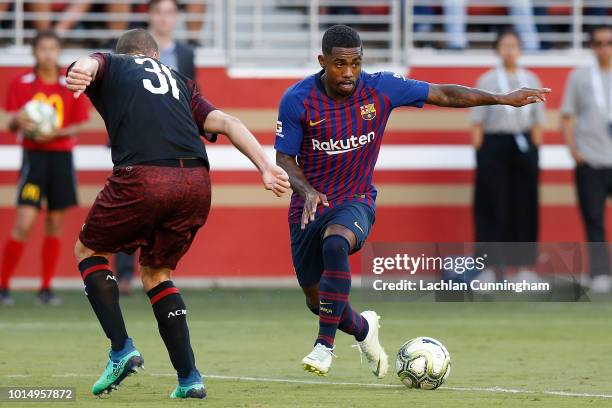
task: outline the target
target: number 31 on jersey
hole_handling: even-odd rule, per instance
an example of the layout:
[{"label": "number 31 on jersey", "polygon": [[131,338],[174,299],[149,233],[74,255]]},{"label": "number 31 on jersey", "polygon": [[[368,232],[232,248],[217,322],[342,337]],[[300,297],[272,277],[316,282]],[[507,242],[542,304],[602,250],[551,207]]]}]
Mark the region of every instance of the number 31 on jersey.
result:
[{"label": "number 31 on jersey", "polygon": [[[137,64],[144,65],[144,69],[148,72],[156,74],[160,85],[156,87],[150,79],[143,79],[143,84],[144,88],[154,94],[158,94],[163,95],[167,93],[171,87],[173,97],[179,101],[179,91],[176,80],[172,75],[171,70],[164,65],[150,58],[135,58],[134,60]],[[148,63],[152,66],[148,68],[144,63]],[[171,84],[169,88],[168,82]]]}]

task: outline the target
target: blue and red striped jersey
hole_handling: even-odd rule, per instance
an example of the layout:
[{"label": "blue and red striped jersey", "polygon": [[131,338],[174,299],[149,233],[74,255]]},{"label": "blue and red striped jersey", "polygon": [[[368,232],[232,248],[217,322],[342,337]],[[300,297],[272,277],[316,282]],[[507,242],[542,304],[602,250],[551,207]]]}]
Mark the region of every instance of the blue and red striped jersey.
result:
[{"label": "blue and red striped jersey", "polygon": [[[321,79],[322,71],[308,77],[288,88],[281,100],[276,131],[275,149],[281,153],[296,156],[307,180],[317,191],[326,194],[331,207],[348,201],[360,201],[375,208],[376,190],[372,183],[373,172],[379,152],[386,124],[392,109],[401,106],[411,106],[422,107],[428,97],[429,87],[427,83],[414,80],[389,72],[370,73],[361,72],[352,96],[343,101],[335,101],[326,94]],[[304,199],[294,192],[289,210],[289,223],[300,223]],[[329,209],[320,205],[317,213],[321,214]]]}]

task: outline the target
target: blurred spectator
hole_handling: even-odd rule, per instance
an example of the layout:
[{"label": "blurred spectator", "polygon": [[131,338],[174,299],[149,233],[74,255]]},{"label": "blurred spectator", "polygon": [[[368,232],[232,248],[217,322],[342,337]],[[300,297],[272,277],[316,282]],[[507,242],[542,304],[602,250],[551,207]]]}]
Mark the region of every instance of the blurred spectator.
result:
[{"label": "blurred spectator", "polygon": [[[35,224],[43,203],[46,204],[45,234],[41,252],[42,280],[37,299],[42,304],[58,304],[59,300],[51,290],[51,282],[56,270],[61,248],[61,236],[65,210],[77,203],[75,177],[72,154],[75,140],[88,116],[87,105],[84,98],[76,99],[66,87],[66,82],[58,63],[61,50],[60,39],[53,31],[39,32],[33,42],[35,65],[32,71],[16,78],[10,85],[7,98],[6,109],[11,116],[8,129],[18,133],[23,149],[23,160],[17,194],[17,207],[15,223],[9,237],[4,246],[0,274],[0,306],[13,304],[9,291],[10,280],[22,256],[25,245]],[[33,99],[54,107],[59,128],[48,133],[39,132],[36,125],[24,110],[25,105]]]},{"label": "blurred spectator", "polygon": [[467,0],[444,0],[444,23],[447,40],[447,47],[451,49],[462,50],[468,47],[467,37],[465,33],[466,27],[466,10]]},{"label": "blurred spectator", "polygon": [[562,130],[567,144],[576,163],[575,178],[579,205],[589,244],[590,273],[592,278],[591,287],[593,291],[602,293],[609,292],[611,287],[609,255],[606,242],[605,217],[606,200],[612,193],[612,26],[606,26],[593,29],[590,39],[590,44],[595,58],[591,65],[575,69],[570,75],[566,88],[562,106]]},{"label": "blurred spectator", "polygon": [[[0,3],[0,29],[8,28],[12,25],[12,21],[9,17],[8,13],[10,12],[11,8],[11,3]],[[4,39],[0,39],[0,46],[5,45],[5,43],[11,42]]]},{"label": "blurred spectator", "polygon": [[[103,12],[123,15],[127,17],[132,10],[130,3],[117,3],[95,4],[92,1],[81,0],[67,3],[43,1],[31,2],[27,4],[32,12],[43,13],[57,13],[58,18],[54,19],[50,18],[37,18],[32,23],[37,30],[45,30],[52,29],[61,36],[81,22],[81,17],[90,10],[96,12]],[[129,18],[111,18],[103,24],[110,30],[123,31],[129,28]]]},{"label": "blurred spectator", "polygon": [[327,7],[327,13],[330,15],[355,15],[359,13],[358,8],[354,6],[331,6]]},{"label": "blurred spectator", "polygon": [[584,7],[584,15],[589,16],[608,16],[610,11],[612,7]]},{"label": "blurred spectator", "polygon": [[[533,8],[531,0],[508,0],[508,11],[516,31],[518,32],[524,49],[529,51],[538,50],[540,47],[539,39],[533,16]],[[467,7],[467,0],[444,0],[444,19],[445,30],[447,34],[447,47],[453,49],[465,49],[468,45],[466,33]]]},{"label": "blurred spectator", "polygon": [[[434,15],[434,8],[430,6],[414,6],[414,14],[419,16]],[[414,29],[415,32],[433,32],[433,25],[428,22],[426,23],[416,23]]]},{"label": "blurred spectator", "polygon": [[191,79],[195,79],[194,53],[190,46],[174,39],[174,31],[178,21],[179,13],[178,2],[175,0],[151,0],[148,4],[149,30],[159,45],[161,62]]},{"label": "blurred spectator", "polygon": [[[121,14],[125,16],[129,15],[132,10],[131,4],[128,2],[124,3],[107,3],[105,7],[107,13],[112,13]],[[107,26],[109,30],[124,31],[129,28],[129,19],[112,19],[107,22]]]},{"label": "blurred spectator", "polygon": [[[0,13],[2,13],[9,12],[9,11],[11,7],[11,3],[7,3],[9,2],[5,3],[0,3]],[[4,20],[4,18],[0,18],[0,20]],[[3,15],[2,17],[4,17]]]},{"label": "blurred spectator", "polygon": [[[542,141],[542,132],[541,125],[544,120],[544,104],[538,103],[519,108],[507,106],[484,106],[473,108],[471,112],[473,143],[477,153],[476,181],[474,200],[474,214],[476,241],[485,243],[498,242],[538,242],[538,181],[539,177],[538,156],[538,149]],[[499,65],[483,74],[478,80],[476,87],[499,93],[505,93],[522,87],[541,88],[541,83],[535,74],[519,66],[518,62],[521,52],[521,44],[518,34],[514,31],[504,31],[498,35],[494,46],[500,61]],[[490,265],[496,265],[525,267],[535,263],[535,247],[533,252],[527,251],[513,259],[489,259]],[[519,270],[519,274],[528,272]]]},{"label": "blurred spectator", "polygon": [[[547,33],[553,32],[557,26],[553,26],[546,23],[539,23],[535,26],[538,32]],[[534,16],[536,17],[549,16],[549,8],[540,6],[538,7],[534,7],[533,10]],[[545,50],[552,48],[553,44],[551,41],[541,41],[540,48]]]},{"label": "blurred spectator", "polygon": [[39,31],[44,31],[52,29],[60,36],[78,24],[82,15],[90,9],[91,5],[90,1],[78,1],[67,3],[43,1],[29,2],[29,7],[32,12],[41,13],[50,13],[59,13],[59,19],[55,22],[50,18],[39,17],[33,21],[34,28]]},{"label": "blurred spectator", "polygon": [[[204,21],[204,17],[200,17],[195,19],[187,21],[186,25],[190,35],[189,43],[194,46],[199,46],[200,42],[199,40]],[[187,15],[201,15],[207,12],[207,5],[202,2],[198,2],[196,3],[188,3],[186,7],[186,11]]]},{"label": "blurred spectator", "polygon": [[[573,11],[572,6],[538,6],[534,8],[534,15],[538,17],[543,16],[567,16],[570,22]],[[537,32],[545,33],[549,33],[553,34],[559,32],[567,33],[571,31],[572,29],[571,23],[565,24],[550,24],[541,22],[537,24]],[[600,17],[604,18],[608,16],[609,12],[612,11],[612,7],[583,7],[583,15],[586,17]],[[554,41],[542,41],[541,45],[541,49],[550,49],[555,45]],[[592,27],[601,23],[594,24],[587,21],[588,24],[583,24],[582,30],[589,31],[588,27]]]}]

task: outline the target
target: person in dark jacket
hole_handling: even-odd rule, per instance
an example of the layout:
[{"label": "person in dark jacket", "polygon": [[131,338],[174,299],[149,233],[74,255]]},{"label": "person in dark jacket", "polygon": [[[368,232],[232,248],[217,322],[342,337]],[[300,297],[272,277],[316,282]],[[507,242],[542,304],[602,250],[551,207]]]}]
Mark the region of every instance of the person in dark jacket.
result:
[{"label": "person in dark jacket", "polygon": [[194,53],[190,46],[174,39],[174,30],[178,21],[179,13],[179,6],[177,1],[173,0],[150,0],[148,4],[149,26],[149,32],[152,34],[159,46],[160,52],[160,60],[167,66],[175,70],[191,79],[195,79],[195,74]]}]

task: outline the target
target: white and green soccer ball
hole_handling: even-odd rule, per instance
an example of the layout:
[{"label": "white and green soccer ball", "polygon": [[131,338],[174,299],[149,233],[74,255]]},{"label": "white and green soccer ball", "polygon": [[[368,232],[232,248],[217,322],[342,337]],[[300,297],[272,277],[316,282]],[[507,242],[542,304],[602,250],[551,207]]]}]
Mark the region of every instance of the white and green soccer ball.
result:
[{"label": "white and green soccer ball", "polygon": [[23,107],[28,117],[36,124],[36,129],[32,132],[30,132],[24,136],[29,138],[33,138],[42,133],[45,134],[51,133],[59,127],[58,119],[55,108],[50,104],[37,100],[31,100]]},{"label": "white and green soccer ball", "polygon": [[398,352],[396,360],[396,372],[403,384],[410,388],[417,388],[429,390],[435,389],[444,383],[450,374],[451,368],[451,362],[450,355],[445,346],[439,341],[435,339],[427,337],[417,337],[407,342],[401,346]]}]

